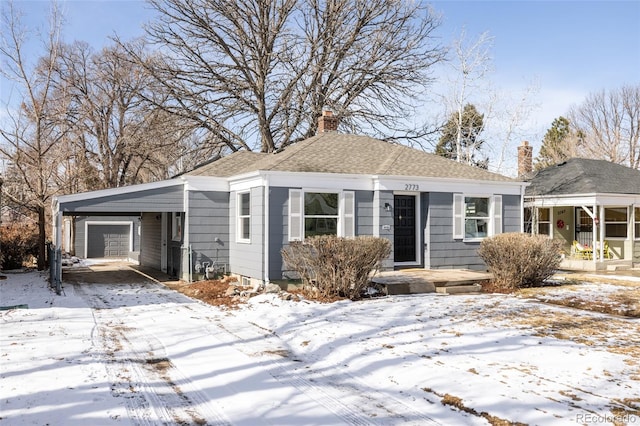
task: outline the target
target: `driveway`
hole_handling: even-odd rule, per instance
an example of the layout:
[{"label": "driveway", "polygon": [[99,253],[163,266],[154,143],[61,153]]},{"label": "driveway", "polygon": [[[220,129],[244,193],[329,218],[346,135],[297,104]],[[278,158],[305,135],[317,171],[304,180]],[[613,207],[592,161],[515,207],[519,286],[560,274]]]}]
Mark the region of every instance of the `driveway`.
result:
[{"label": "driveway", "polygon": [[110,261],[106,260],[102,262],[98,261],[83,265],[77,265],[63,268],[63,273],[62,277],[63,283],[75,284],[82,283],[107,284],[128,283],[135,283],[154,282],[168,284],[179,282],[158,270],[157,270],[136,265],[132,263],[124,261]]}]

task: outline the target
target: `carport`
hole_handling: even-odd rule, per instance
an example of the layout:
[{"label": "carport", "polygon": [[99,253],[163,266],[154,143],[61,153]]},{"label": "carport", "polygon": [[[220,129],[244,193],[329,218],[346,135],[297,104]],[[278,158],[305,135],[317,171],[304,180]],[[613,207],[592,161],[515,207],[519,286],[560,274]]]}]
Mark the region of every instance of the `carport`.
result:
[{"label": "carport", "polygon": [[[137,260],[141,266],[152,268],[176,277],[180,276],[182,257],[182,248],[185,243],[183,232],[185,216],[185,182],[178,178],[158,182],[56,197],[53,201],[53,248],[59,252],[63,241],[62,224],[66,217],[80,217],[94,219],[85,221],[81,232],[86,233],[86,246],[82,252],[85,257],[102,257],[129,258],[133,248],[134,232],[139,232],[139,255]],[[59,255],[54,261],[59,265],[52,269],[52,281],[61,280],[61,259]],[[135,227],[131,223],[131,218],[135,218]]]}]

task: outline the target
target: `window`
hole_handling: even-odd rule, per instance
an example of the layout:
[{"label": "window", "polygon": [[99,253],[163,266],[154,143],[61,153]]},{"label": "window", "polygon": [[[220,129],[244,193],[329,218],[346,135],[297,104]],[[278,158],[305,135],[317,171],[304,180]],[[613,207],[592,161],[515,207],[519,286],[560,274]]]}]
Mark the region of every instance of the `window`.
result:
[{"label": "window", "polygon": [[180,212],[173,212],[172,215],[172,240],[175,241],[181,241],[182,237],[182,213]]},{"label": "window", "polygon": [[467,196],[460,194],[453,194],[453,239],[476,240],[500,233],[502,232],[502,195],[495,195],[491,197]]},{"label": "window", "polygon": [[620,207],[618,208],[604,208],[605,216],[605,238],[627,238],[627,207]]},{"label": "window", "polygon": [[488,226],[490,218],[489,217],[489,198],[473,197],[465,197],[464,203],[465,225],[465,239],[483,238],[489,236],[489,231]]},{"label": "window", "polygon": [[355,193],[351,191],[329,192],[311,191],[307,192],[297,189],[290,189],[289,194],[289,241],[299,240],[318,235],[334,235],[352,237],[355,233]]},{"label": "window", "polygon": [[238,193],[237,200],[237,232],[238,230],[237,238],[238,242],[250,242],[250,204],[251,200],[249,192],[244,192],[242,193]]},{"label": "window", "polygon": [[636,207],[634,210],[635,216],[635,237],[636,239],[640,239],[640,207]]},{"label": "window", "polygon": [[550,235],[550,208],[538,208],[538,234],[545,235]]},{"label": "window", "polygon": [[322,193],[306,192],[304,196],[304,236],[309,237],[317,235],[337,235],[338,221],[338,193]]}]

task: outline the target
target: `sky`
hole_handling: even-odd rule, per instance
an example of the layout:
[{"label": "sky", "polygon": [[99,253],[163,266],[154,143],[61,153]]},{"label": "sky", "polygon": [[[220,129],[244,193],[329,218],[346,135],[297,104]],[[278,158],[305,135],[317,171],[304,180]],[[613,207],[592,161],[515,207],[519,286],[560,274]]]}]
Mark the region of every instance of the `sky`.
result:
[{"label": "sky", "polygon": [[[430,3],[437,12],[442,14],[442,26],[435,32],[445,46],[449,44],[464,30],[470,40],[487,31],[493,38],[492,56],[493,72],[488,80],[501,97],[519,98],[529,86],[536,88],[532,94],[527,95],[528,117],[518,137],[529,140],[533,146],[535,156],[544,135],[554,119],[566,113],[570,107],[582,103],[588,95],[604,90],[615,90],[624,85],[636,85],[640,83],[640,1],[437,1]],[[83,1],[68,1],[61,1],[66,18],[63,34],[65,41],[84,40],[96,49],[110,42],[109,37],[116,34],[126,39],[144,35],[142,24],[153,17],[153,13],[145,2],[139,0]],[[26,13],[26,23],[32,28],[44,25],[49,6],[48,1],[30,0],[14,0]],[[433,88],[434,92],[446,91],[441,80]],[[7,84],[2,82],[2,98],[4,102],[8,92]],[[442,67],[436,75],[444,75],[449,71]]]},{"label": "sky", "polygon": [[[7,279],[0,280],[0,307],[26,305],[26,309],[0,310],[0,424],[85,426],[195,424],[246,426],[351,425],[391,426],[460,425],[489,425],[487,418],[532,425],[639,424],[638,399],[640,395],[640,324],[634,319],[555,306],[532,299],[501,294],[463,295],[419,294],[330,303],[286,300],[275,294],[258,294],[237,310],[221,310],[154,283],[136,280],[95,284],[65,284],[62,296],[50,291],[45,276],[36,272],[6,273]],[[612,299],[633,301],[640,282],[609,282],[540,289],[540,299],[572,298],[595,304]]]}]

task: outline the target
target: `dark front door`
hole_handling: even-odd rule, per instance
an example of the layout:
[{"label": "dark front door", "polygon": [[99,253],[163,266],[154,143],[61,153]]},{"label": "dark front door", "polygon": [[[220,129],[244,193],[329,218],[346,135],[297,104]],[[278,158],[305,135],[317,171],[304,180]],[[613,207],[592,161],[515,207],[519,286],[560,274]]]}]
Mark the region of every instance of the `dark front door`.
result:
[{"label": "dark front door", "polygon": [[416,197],[411,195],[394,195],[394,262],[416,262]]}]

